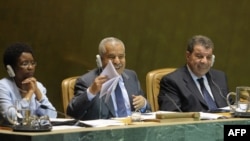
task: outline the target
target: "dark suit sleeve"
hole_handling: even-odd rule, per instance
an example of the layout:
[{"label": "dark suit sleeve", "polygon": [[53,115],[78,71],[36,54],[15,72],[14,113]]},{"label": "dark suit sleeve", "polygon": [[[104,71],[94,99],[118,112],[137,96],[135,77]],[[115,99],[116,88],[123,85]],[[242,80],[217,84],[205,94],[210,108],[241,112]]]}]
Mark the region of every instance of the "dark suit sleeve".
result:
[{"label": "dark suit sleeve", "polygon": [[[95,77],[92,75],[88,75],[90,74],[79,77],[76,81],[76,83],[74,89],[74,96],[71,100],[67,108],[67,114],[73,117],[78,119],[78,118],[82,117],[83,114],[87,112],[89,108],[92,104],[96,98],[97,96],[91,101],[88,100],[87,94],[87,90],[90,85]],[[92,77],[89,77],[90,76]]]},{"label": "dark suit sleeve", "polygon": [[160,110],[171,111],[179,111],[177,107],[181,105],[180,102],[180,96],[177,94],[180,93],[178,89],[177,90],[178,86],[177,87],[176,82],[174,80],[167,76],[165,76],[161,79],[160,84],[160,88],[158,98],[159,108]]},{"label": "dark suit sleeve", "polygon": [[[124,82],[126,86],[127,91],[130,98],[130,104],[132,109],[130,110],[134,111],[135,110],[133,106],[132,105],[132,100],[133,102],[132,95],[139,95],[143,96],[146,100],[147,101],[146,110],[145,110],[141,112],[151,111],[151,107],[149,103],[145,97],[145,95],[141,87],[140,82],[135,71],[131,70],[125,70],[126,75],[125,73],[124,78]],[[129,79],[126,79],[126,76],[129,76]]]}]

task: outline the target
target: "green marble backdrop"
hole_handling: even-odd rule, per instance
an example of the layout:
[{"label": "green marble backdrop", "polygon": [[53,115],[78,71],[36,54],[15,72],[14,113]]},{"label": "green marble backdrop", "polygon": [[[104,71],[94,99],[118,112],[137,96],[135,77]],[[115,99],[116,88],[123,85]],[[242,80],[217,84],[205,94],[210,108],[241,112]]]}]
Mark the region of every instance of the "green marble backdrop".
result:
[{"label": "green marble backdrop", "polygon": [[[250,49],[248,42],[250,33],[250,0],[174,0],[138,0],[134,1],[126,0],[52,0],[0,0],[0,42],[1,46],[0,51],[1,56],[6,46],[16,41],[27,42],[33,46],[38,64],[36,74],[37,79],[43,83],[47,88],[48,92],[48,96],[57,109],[62,111],[61,88],[61,81],[65,78],[70,76],[81,75],[96,66],[95,59],[97,52],[97,47],[101,39],[108,36],[114,36],[119,38],[125,42],[126,50],[127,68],[133,69],[137,72],[143,88],[145,91],[145,78],[148,71],[159,68],[168,67],[179,67],[185,64],[185,52],[187,40],[192,36],[198,34],[202,34],[211,38],[215,44],[215,51],[216,59],[214,68],[222,70],[227,73],[230,90],[235,91],[235,87],[239,85],[250,85],[250,77],[248,76],[250,71],[249,57]],[[7,74],[3,66],[1,66],[0,77],[6,76]]]}]

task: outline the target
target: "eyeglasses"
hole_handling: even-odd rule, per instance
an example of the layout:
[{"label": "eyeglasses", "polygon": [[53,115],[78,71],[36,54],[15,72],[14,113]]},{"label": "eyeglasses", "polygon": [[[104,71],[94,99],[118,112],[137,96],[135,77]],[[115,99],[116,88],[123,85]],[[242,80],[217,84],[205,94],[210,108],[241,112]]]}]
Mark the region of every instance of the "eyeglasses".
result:
[{"label": "eyeglasses", "polygon": [[20,65],[21,67],[26,68],[30,66],[34,67],[38,64],[37,63],[36,61],[23,61],[25,62],[21,62]]}]

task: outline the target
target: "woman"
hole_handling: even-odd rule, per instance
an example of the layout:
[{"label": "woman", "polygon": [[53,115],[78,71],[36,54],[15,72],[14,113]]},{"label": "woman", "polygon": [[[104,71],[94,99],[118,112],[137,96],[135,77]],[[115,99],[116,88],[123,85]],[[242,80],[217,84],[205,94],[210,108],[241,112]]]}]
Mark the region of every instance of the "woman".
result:
[{"label": "woman", "polygon": [[[9,74],[9,77],[2,78],[0,81],[0,124],[9,124],[10,122],[7,118],[8,111],[8,107],[13,106],[17,100],[26,101],[29,105],[30,110],[32,114],[39,116],[47,115],[51,118],[56,118],[57,114],[53,105],[51,104],[46,95],[46,88],[39,82],[38,82],[34,76],[35,69],[37,64],[34,58],[32,49],[29,45],[22,43],[16,43],[9,46],[5,51],[3,55],[3,62],[6,69]],[[44,105],[48,108],[46,109],[41,108],[41,105]]]}]

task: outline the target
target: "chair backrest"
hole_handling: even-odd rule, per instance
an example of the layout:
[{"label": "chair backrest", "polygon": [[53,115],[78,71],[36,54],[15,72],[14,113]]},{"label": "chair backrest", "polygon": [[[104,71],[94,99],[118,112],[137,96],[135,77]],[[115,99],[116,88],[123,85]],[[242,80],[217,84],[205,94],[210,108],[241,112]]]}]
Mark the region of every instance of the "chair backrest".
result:
[{"label": "chair backrest", "polygon": [[159,109],[158,101],[158,97],[160,86],[160,84],[159,84],[162,77],[167,74],[177,69],[175,68],[163,68],[159,69],[153,70],[147,73],[146,78],[146,86],[147,98],[151,105],[152,112],[158,111]]},{"label": "chair backrest", "polygon": [[72,76],[74,77],[69,77],[64,79],[61,84],[62,91],[62,95],[63,109],[65,114],[66,114],[66,110],[68,105],[70,101],[74,95],[74,88],[76,80],[79,76]]}]

